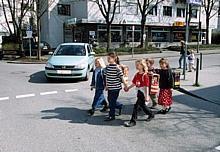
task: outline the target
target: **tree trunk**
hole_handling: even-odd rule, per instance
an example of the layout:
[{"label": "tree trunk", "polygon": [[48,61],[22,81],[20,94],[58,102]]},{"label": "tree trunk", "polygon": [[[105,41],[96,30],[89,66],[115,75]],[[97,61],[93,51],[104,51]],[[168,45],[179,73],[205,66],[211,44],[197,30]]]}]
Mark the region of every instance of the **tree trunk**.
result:
[{"label": "tree trunk", "polygon": [[111,45],[111,25],[108,21],[107,24],[107,52],[109,52],[109,49]]},{"label": "tree trunk", "polygon": [[37,18],[37,38],[38,36],[37,43],[37,51],[38,49],[37,54],[37,59],[40,60],[41,60],[41,49],[40,44],[41,40],[40,36],[41,37],[40,33],[41,29],[41,25],[39,24],[41,24],[40,19],[41,18],[40,15],[40,0],[36,0],[37,9],[36,13],[38,14],[36,14]]},{"label": "tree trunk", "polygon": [[144,17],[142,17],[141,22],[141,40],[140,47],[143,48],[144,46],[144,37],[143,37],[145,33],[145,26],[146,18]]},{"label": "tree trunk", "polygon": [[206,19],[206,43],[208,46],[209,42],[209,16],[207,14]]},{"label": "tree trunk", "polygon": [[21,28],[22,30],[21,26],[18,30],[17,28],[17,36],[19,40],[19,50],[21,53],[21,57],[24,57],[25,55],[24,49],[23,46],[23,37],[22,32]]},{"label": "tree trunk", "polygon": [[37,19],[37,38],[38,36],[37,43],[37,51],[38,49],[37,54],[37,59],[40,60],[41,60],[41,53],[40,40],[41,42],[40,35],[41,37],[40,32],[40,19]]}]

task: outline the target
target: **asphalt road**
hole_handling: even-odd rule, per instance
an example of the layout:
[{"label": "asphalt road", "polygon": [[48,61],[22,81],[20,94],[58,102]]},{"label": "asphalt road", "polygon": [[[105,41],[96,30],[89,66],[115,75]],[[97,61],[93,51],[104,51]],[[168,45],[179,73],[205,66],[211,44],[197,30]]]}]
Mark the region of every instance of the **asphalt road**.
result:
[{"label": "asphalt road", "polygon": [[[123,123],[129,120],[135,100],[135,89],[129,93],[121,92],[120,100],[124,105],[123,114],[112,122],[104,122],[105,114],[98,112],[92,117],[87,116],[86,110],[90,108],[94,91],[90,92],[89,82],[62,82],[48,83],[44,76],[44,65],[32,65],[8,64],[0,61],[0,152],[98,152],[107,152],[111,151],[124,152],[156,152],[160,151],[165,152],[218,152],[215,148],[220,145],[220,106],[185,95],[175,91],[174,96],[175,101],[171,113],[167,115],[156,115],[156,118],[150,122],[144,122],[146,116],[140,116],[136,127],[130,128],[123,127]],[[220,62],[220,55],[206,55],[204,58],[204,69],[219,70]],[[129,66],[131,77],[135,72],[134,65],[134,61],[127,61],[122,63]],[[178,57],[169,58],[172,67],[178,67]],[[212,86],[220,86],[220,81],[216,81]],[[192,77],[193,73],[187,73],[188,78]],[[158,66],[158,58],[155,64]]]}]

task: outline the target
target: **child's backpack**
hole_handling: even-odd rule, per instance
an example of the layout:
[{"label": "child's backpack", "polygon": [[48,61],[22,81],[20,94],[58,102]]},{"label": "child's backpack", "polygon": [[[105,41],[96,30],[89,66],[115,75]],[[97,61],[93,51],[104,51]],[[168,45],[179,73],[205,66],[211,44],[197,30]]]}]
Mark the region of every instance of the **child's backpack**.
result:
[{"label": "child's backpack", "polygon": [[159,74],[156,74],[152,73],[154,74],[149,74],[150,85],[149,89],[149,93],[150,95],[154,95],[158,93],[159,91],[159,78],[160,78]]}]

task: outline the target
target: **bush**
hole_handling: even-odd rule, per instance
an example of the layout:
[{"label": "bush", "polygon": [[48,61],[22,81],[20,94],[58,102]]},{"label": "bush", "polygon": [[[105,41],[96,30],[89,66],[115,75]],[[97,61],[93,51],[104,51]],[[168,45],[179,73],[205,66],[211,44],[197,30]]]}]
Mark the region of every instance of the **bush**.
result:
[{"label": "bush", "polygon": [[[132,54],[132,48],[130,47],[122,47],[118,48],[114,48],[116,49],[110,48],[109,51],[114,51],[118,53],[116,54],[123,55],[128,54]],[[147,47],[146,49],[144,48],[134,48],[134,52],[139,54],[143,53],[158,52],[160,51],[160,49],[152,47]],[[106,48],[94,48],[95,53],[98,55],[106,55],[107,53],[107,52]]]}]

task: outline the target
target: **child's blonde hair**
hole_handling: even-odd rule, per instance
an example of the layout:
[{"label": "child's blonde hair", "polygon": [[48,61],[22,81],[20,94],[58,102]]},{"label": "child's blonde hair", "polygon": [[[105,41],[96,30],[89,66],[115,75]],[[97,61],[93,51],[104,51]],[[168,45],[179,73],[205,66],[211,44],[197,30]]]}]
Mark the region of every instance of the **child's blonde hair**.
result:
[{"label": "child's blonde hair", "polygon": [[99,63],[101,67],[101,68],[105,68],[106,66],[104,61],[103,58],[99,57],[95,59],[96,62],[100,62]]},{"label": "child's blonde hair", "polygon": [[142,65],[143,69],[143,70],[146,74],[148,72],[148,68],[145,60],[143,59],[138,59],[140,60],[136,60],[135,64],[139,64]]}]

